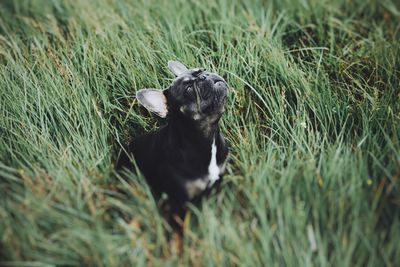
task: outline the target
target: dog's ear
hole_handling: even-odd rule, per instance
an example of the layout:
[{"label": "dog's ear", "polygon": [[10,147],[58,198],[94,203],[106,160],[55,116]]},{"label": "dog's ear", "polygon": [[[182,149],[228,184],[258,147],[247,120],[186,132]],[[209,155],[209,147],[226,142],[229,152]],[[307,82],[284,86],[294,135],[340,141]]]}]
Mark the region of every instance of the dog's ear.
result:
[{"label": "dog's ear", "polygon": [[156,114],[162,118],[166,118],[168,111],[167,104],[167,100],[163,92],[164,91],[153,89],[142,89],[138,91],[137,90],[136,97],[140,104],[144,106],[147,110]]},{"label": "dog's ear", "polygon": [[180,76],[180,75],[188,70],[183,64],[177,61],[168,61],[168,67],[176,76]]}]

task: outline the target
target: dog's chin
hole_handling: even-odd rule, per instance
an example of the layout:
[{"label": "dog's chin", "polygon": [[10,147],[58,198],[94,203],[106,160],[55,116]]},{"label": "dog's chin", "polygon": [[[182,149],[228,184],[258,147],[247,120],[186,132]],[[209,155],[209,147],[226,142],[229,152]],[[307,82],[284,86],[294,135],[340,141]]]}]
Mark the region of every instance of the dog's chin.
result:
[{"label": "dog's chin", "polygon": [[201,107],[200,111],[195,104],[187,105],[181,107],[180,110],[181,114],[186,118],[195,122],[208,122],[212,123],[216,122],[220,119],[223,114],[225,110],[225,103],[226,95],[221,95],[213,101],[212,100],[208,104]]},{"label": "dog's chin", "polygon": [[202,113],[194,113],[192,117],[193,121],[196,121],[209,124],[213,124],[219,121],[219,120],[222,116],[225,110],[223,105],[219,107],[215,108],[211,111]]}]

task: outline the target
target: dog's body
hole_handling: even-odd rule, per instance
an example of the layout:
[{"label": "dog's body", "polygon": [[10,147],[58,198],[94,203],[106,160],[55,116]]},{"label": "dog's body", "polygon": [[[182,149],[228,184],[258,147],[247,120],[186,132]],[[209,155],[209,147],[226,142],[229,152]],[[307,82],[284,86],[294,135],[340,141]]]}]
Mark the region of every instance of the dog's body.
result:
[{"label": "dog's body", "polygon": [[152,189],[157,193],[167,193],[171,201],[177,204],[182,204],[188,201],[191,201],[199,197],[216,182],[220,179],[223,172],[228,150],[223,137],[217,127],[208,138],[202,136],[192,128],[178,121],[170,121],[167,125],[161,128],[157,131],[143,136],[135,140],[130,147],[138,166],[143,173]]},{"label": "dog's body", "polygon": [[[171,86],[163,91],[148,89],[138,91],[137,98],[142,105],[159,116],[168,118],[168,124],[154,132],[145,135],[138,138],[129,146],[128,151],[132,154],[139,168],[143,173],[148,183],[155,194],[160,195],[166,193],[172,206],[176,209],[182,208],[186,202],[198,199],[213,186],[221,181],[228,153],[228,149],[224,138],[220,132],[218,122],[224,110],[224,104],[228,88],[225,81],[218,75],[209,73],[202,69],[195,69],[189,70],[180,63],[173,61],[169,63],[169,68],[175,73],[177,77]],[[128,157],[122,157],[119,164],[123,166],[130,166]]]}]

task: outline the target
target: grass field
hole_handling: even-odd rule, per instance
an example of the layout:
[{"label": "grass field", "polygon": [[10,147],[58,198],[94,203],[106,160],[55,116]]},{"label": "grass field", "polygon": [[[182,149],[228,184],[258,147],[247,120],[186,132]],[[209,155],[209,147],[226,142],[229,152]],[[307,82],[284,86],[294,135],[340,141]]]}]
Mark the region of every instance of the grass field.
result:
[{"label": "grass field", "polygon": [[[400,266],[400,3],[394,0],[352,0],[190,1],[100,0],[96,1],[2,0],[0,7],[0,265],[25,266],[278,266]],[[232,150],[221,192],[211,194],[200,206],[192,207],[185,220],[184,253],[178,257],[164,233],[168,230],[143,178],[135,172],[122,176],[115,173],[113,167],[121,146],[138,135],[156,128],[163,123],[140,108],[134,97],[135,91],[145,87],[166,88],[173,78],[165,64],[170,59],[181,61],[190,67],[205,67],[224,76],[232,89],[221,125]]]}]

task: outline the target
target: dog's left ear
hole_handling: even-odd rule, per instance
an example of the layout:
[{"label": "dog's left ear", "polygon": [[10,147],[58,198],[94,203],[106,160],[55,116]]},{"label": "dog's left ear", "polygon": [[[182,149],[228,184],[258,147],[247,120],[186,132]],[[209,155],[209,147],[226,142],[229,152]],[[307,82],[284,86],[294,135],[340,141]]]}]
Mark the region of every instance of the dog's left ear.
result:
[{"label": "dog's left ear", "polygon": [[168,111],[167,104],[167,100],[163,92],[164,91],[153,89],[142,89],[138,91],[137,90],[136,97],[140,104],[144,106],[149,111],[154,113],[162,118],[166,118]]},{"label": "dog's left ear", "polygon": [[188,70],[186,66],[185,66],[181,63],[177,61],[168,61],[168,68],[177,76],[179,76]]}]

